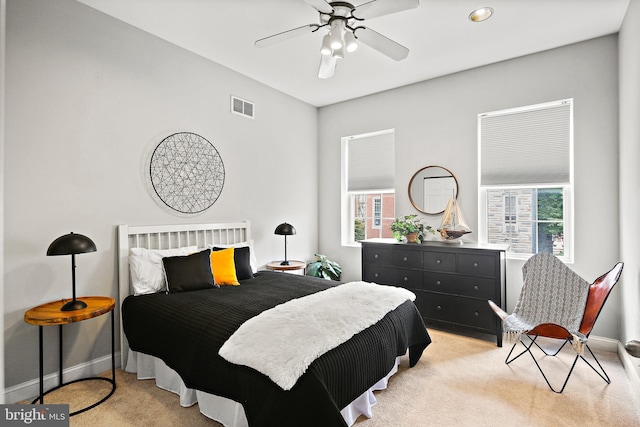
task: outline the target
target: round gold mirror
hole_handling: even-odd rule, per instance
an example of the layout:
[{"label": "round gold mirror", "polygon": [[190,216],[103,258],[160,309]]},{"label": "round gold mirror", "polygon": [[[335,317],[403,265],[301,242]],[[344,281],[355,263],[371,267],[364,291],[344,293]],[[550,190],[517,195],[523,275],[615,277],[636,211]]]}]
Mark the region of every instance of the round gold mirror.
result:
[{"label": "round gold mirror", "polygon": [[414,207],[421,212],[427,214],[438,214],[443,213],[450,198],[457,198],[458,190],[458,183],[456,178],[450,170],[440,166],[426,166],[415,173],[410,180],[408,188],[409,199]]}]

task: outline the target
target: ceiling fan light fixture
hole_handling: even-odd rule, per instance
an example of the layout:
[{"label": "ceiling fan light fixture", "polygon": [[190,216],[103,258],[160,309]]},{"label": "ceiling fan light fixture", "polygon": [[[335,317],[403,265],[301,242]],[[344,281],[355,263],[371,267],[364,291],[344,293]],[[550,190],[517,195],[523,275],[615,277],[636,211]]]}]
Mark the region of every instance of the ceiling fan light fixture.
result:
[{"label": "ceiling fan light fixture", "polygon": [[331,42],[330,43],[330,48],[334,50],[343,48],[344,44],[341,37],[339,32],[333,31],[330,34],[330,38]]},{"label": "ceiling fan light fixture", "polygon": [[323,55],[330,55],[332,54],[331,41],[330,32],[323,37],[320,53]]},{"label": "ceiling fan light fixture", "polygon": [[359,46],[357,42],[354,34],[350,31],[346,31],[344,38],[345,42],[345,45],[347,52],[353,52],[358,49]]},{"label": "ceiling fan light fixture", "polygon": [[481,22],[486,20],[490,18],[492,15],[494,11],[491,7],[483,7],[477,9],[470,13],[469,18],[472,22]]},{"label": "ceiling fan light fixture", "polygon": [[342,48],[334,49],[333,52],[332,56],[337,59],[344,59],[344,48],[340,47]]},{"label": "ceiling fan light fixture", "polygon": [[345,23],[342,19],[336,19],[331,22],[330,40],[331,38],[331,47],[333,50],[340,49],[344,47],[343,31],[344,31]]},{"label": "ceiling fan light fixture", "polygon": [[255,47],[266,47],[304,34],[315,33],[319,36],[323,36],[320,48],[321,58],[318,74],[319,78],[325,79],[334,75],[337,62],[347,54],[359,49],[359,44],[362,43],[391,59],[397,61],[405,59],[409,52],[408,48],[363,25],[364,21],[373,18],[419,7],[419,0],[361,0],[360,5],[356,7],[350,2],[344,1],[322,0],[303,0],[319,13],[319,21],[268,36],[255,41]]}]

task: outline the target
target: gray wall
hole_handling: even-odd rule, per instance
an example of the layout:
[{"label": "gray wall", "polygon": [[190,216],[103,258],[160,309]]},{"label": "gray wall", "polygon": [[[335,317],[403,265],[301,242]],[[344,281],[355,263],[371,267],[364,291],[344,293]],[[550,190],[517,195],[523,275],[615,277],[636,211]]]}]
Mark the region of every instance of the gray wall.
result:
[{"label": "gray wall", "polygon": [[620,53],[620,201],[621,256],[625,263],[622,290],[622,342],[632,339],[640,340],[640,239],[640,172],[640,102],[640,0],[631,0],[619,37]]},{"label": "gray wall", "polygon": [[[389,128],[396,129],[396,216],[415,213],[407,195],[407,184],[415,171],[426,165],[441,165],[451,170],[458,178],[460,189],[459,198],[461,209],[472,230],[477,230],[478,207],[477,182],[477,142],[476,119],[478,113],[574,97],[575,144],[575,264],[571,267],[591,281],[613,266],[619,260],[618,205],[618,69],[617,36],[610,36],[466,71],[320,109],[319,149],[323,152],[324,160],[320,167],[320,242],[321,251],[349,267],[344,271],[347,279],[360,278],[360,249],[340,246],[340,176],[334,171],[340,160],[340,137]],[[614,290],[594,330],[595,335],[616,338],[620,336],[620,288]],[[512,310],[521,287],[521,261],[509,260],[507,276],[508,286],[508,309]],[[426,222],[437,227],[442,216],[423,216]]]},{"label": "gray wall", "polygon": [[[98,252],[77,256],[78,294],[116,296],[116,224],[154,224],[251,220],[259,265],[283,257],[283,237],[272,234],[276,226],[285,220],[295,225],[299,234],[289,239],[289,257],[310,260],[317,251],[317,165],[314,155],[317,144],[317,109],[71,0],[9,0],[7,5],[6,136],[4,164],[5,193],[4,316],[6,383],[7,388],[38,377],[38,328],[23,323],[23,312],[34,305],[71,296],[70,257],[45,257],[48,245],[56,238],[71,231],[85,234],[95,241]],[[222,156],[227,174],[221,197],[208,211],[195,217],[176,216],[160,208],[148,194],[142,168],[150,148],[175,131],[193,131],[210,140]],[[65,327],[65,366],[74,366],[110,353],[107,315],[93,320]],[[251,120],[229,113],[231,94],[256,102],[256,119]],[[56,328],[45,329],[45,346],[49,355],[45,368],[46,374],[56,371]]]}]

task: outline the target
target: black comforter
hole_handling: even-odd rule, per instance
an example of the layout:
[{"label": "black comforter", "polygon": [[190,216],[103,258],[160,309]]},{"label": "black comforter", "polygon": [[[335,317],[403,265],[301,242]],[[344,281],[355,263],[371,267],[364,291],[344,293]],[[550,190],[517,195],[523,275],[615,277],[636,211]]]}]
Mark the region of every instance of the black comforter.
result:
[{"label": "black comforter", "polygon": [[431,341],[418,310],[412,302],[407,301],[388,314],[380,321],[314,361],[292,389],[286,392],[262,374],[248,367],[231,364],[218,355],[218,350],[243,322],[263,311],[289,300],[320,291],[337,283],[329,281],[285,273],[260,271],[255,278],[243,281],[240,286],[224,286],[220,288],[170,294],[162,293],[127,297],[122,304],[123,327],[131,349],[160,358],[180,375],[187,387],[226,397],[242,403],[250,426],[307,426],[345,426],[339,411],[389,372],[397,357],[409,351],[410,366],[415,365],[426,347]]}]

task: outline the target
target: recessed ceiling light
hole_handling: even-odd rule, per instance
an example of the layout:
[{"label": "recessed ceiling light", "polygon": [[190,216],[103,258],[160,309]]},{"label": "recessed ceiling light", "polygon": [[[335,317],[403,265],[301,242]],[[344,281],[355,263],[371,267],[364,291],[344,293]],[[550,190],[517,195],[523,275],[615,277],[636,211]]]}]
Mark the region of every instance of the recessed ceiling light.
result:
[{"label": "recessed ceiling light", "polygon": [[490,7],[483,7],[473,11],[469,16],[469,19],[474,22],[481,22],[486,20],[491,17],[493,13],[493,9]]}]

